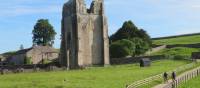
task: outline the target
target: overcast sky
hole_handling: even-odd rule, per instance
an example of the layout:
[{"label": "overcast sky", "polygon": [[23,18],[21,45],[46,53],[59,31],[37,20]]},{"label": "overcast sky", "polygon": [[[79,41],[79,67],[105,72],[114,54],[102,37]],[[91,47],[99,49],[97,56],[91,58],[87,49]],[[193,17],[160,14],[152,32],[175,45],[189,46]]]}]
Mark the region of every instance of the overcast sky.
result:
[{"label": "overcast sky", "polygon": [[[106,14],[108,18],[109,28],[109,34],[111,35],[119,29],[124,21],[128,20],[132,20],[135,24],[137,26],[146,30],[152,37],[156,37],[174,35],[180,34],[200,32],[200,0],[105,0]],[[1,0],[0,7],[0,53],[8,51],[18,50],[21,44],[23,44],[25,48],[31,47],[32,43],[32,37],[31,33],[34,25],[38,19],[42,18],[49,19],[50,22],[54,27],[57,33],[55,44],[54,46],[58,49],[60,45],[61,15],[62,7],[64,3],[69,0]],[[89,4],[92,0],[84,0],[87,2],[87,7]]]}]

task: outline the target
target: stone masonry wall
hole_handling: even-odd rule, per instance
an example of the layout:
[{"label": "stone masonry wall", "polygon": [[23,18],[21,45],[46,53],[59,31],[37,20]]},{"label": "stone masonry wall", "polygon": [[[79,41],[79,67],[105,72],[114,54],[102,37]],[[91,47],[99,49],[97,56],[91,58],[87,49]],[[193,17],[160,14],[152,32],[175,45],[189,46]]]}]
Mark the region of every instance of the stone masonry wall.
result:
[{"label": "stone masonry wall", "polygon": [[94,65],[100,65],[109,64],[109,51],[108,32],[108,28],[105,15],[104,16],[103,0],[94,0],[92,3],[90,8],[88,10],[86,7],[84,0],[70,0],[69,2],[64,5],[63,9],[62,30],[61,52],[60,55],[60,62],[62,66],[66,66],[70,68],[74,68],[78,67]]}]

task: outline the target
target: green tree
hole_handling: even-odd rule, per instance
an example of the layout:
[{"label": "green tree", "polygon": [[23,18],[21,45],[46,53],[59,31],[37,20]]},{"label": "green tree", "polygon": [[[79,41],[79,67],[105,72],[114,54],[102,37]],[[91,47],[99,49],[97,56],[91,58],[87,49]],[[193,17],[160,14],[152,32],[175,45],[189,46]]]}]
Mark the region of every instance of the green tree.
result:
[{"label": "green tree", "polygon": [[138,32],[139,32],[138,28],[134,25],[132,21],[127,21],[125,22],[124,22],[123,26],[113,35],[110,37],[111,42],[114,42],[118,40],[127,39],[132,39],[134,37],[138,37]]},{"label": "green tree", "polygon": [[53,45],[56,33],[52,25],[49,23],[48,19],[40,19],[40,21],[39,19],[34,27],[33,32],[32,30],[33,38],[33,44],[36,45],[41,45],[45,46],[48,45],[52,46]]},{"label": "green tree", "polygon": [[25,57],[24,60],[24,64],[29,65],[27,64],[32,64],[32,58],[30,57]]},{"label": "green tree", "polygon": [[150,45],[148,46],[152,46],[152,42],[151,38],[147,33],[145,30],[141,29],[140,29],[138,33],[138,37],[142,39],[147,43]]},{"label": "green tree", "polygon": [[131,55],[130,56],[133,54],[135,47],[135,46],[133,42],[129,40],[124,39],[122,40],[121,40],[114,42],[110,45],[110,56],[113,58],[118,58],[127,56]]},{"label": "green tree", "polygon": [[134,38],[133,37],[132,42],[134,42],[135,46],[134,45],[135,49],[135,50],[132,55],[135,56],[143,54],[150,49],[150,45],[146,42],[148,41],[145,41],[140,38]]},{"label": "green tree", "polygon": [[[111,46],[113,42],[114,44],[115,42],[120,40],[125,39],[132,41],[134,44],[133,48],[134,47],[135,47],[132,53],[133,56],[135,56],[143,54],[150,49],[151,49],[152,43],[150,36],[148,35],[146,31],[142,29],[137,29],[139,28],[135,26],[132,21],[128,21],[124,22],[121,28],[114,34],[110,37],[110,42]],[[112,51],[113,48],[109,49]]]}]

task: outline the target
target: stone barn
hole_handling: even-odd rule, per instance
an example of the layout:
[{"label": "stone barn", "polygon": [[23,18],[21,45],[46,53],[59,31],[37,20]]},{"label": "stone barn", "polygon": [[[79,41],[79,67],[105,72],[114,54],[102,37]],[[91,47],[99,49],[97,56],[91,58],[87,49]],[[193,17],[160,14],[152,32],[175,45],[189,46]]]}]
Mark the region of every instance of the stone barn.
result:
[{"label": "stone barn", "polygon": [[93,0],[89,9],[86,8],[86,3],[85,5],[84,0],[70,0],[65,4],[64,4],[62,16],[62,35],[60,59],[60,64],[68,68],[76,68],[84,66],[99,65],[106,65],[110,64],[109,59],[109,50],[108,29],[107,20],[104,11],[104,7],[103,0]]},{"label": "stone barn", "polygon": [[3,65],[6,58],[2,55],[0,55],[0,65]]},{"label": "stone barn", "polygon": [[55,49],[49,46],[34,46],[30,48],[17,51],[15,55],[10,57],[11,58],[8,58],[7,62],[11,63],[15,65],[22,65],[27,63],[27,59],[29,59],[32,65],[33,64],[41,64],[45,62],[43,61],[49,61],[49,62],[54,60],[57,59],[58,59],[58,54],[59,54],[58,50]]},{"label": "stone barn", "polygon": [[192,59],[194,60],[198,60],[196,59],[200,60],[200,52],[193,52],[192,55]]},{"label": "stone barn", "polygon": [[4,61],[5,59],[6,58],[2,55],[0,55],[0,62]]},{"label": "stone barn", "polygon": [[140,67],[147,67],[151,66],[151,60],[148,58],[142,58],[140,61]]}]

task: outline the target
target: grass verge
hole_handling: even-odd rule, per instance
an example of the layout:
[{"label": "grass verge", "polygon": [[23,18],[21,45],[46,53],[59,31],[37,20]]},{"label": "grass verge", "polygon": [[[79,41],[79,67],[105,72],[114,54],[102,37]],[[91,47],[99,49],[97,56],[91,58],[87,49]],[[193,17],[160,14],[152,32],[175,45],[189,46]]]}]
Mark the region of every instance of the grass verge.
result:
[{"label": "grass verge", "polygon": [[124,88],[126,84],[130,84],[134,82],[135,81],[139,80],[162,73],[166,71],[168,71],[172,70],[176,67],[182,66],[186,64],[190,63],[190,61],[182,60],[181,61],[175,60],[159,60],[161,61],[157,61],[153,62],[151,67],[143,68],[139,68],[139,64],[119,65],[111,66],[103,68],[104,67],[94,67],[89,69],[83,70],[63,71],[53,72],[49,72],[29,73],[15,74],[1,75],[0,78],[0,88]]}]

